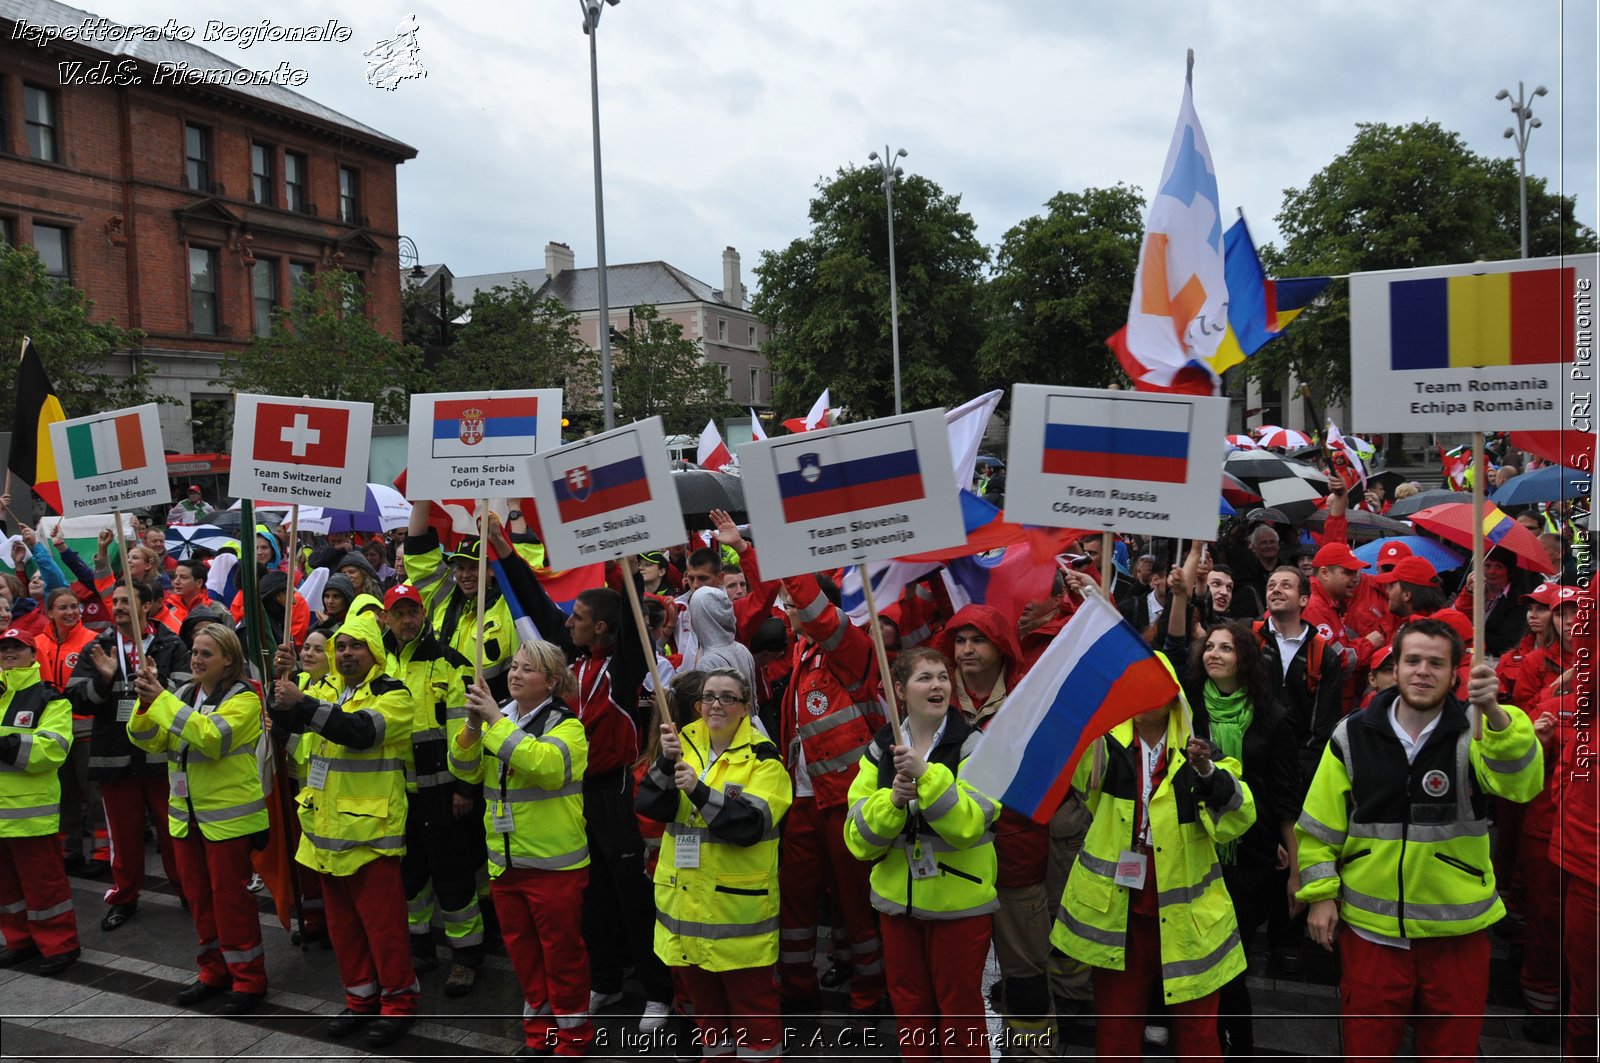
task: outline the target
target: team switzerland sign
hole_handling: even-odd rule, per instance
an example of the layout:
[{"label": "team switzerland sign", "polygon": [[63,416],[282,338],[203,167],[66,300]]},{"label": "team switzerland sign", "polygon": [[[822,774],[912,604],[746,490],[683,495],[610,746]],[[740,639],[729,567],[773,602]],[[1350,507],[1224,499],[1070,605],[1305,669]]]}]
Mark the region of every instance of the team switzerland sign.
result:
[{"label": "team switzerland sign", "polygon": [[236,399],[229,492],[238,497],[313,505],[336,509],[361,509],[364,505],[373,416],[373,404],[239,394]]}]

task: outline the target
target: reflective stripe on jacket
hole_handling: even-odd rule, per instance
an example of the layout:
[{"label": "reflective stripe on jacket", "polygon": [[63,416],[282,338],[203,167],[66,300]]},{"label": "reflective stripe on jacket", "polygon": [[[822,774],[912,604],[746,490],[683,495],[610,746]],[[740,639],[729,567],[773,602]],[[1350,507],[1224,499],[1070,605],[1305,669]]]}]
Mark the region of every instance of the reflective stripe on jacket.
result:
[{"label": "reflective stripe on jacket", "polygon": [[59,831],[60,787],[58,771],[66,761],[73,741],[71,709],[67,701],[41,680],[38,663],[0,673],[0,739],[17,735],[18,748],[10,763],[0,760],[0,838],[52,835]]},{"label": "reflective stripe on jacket", "polygon": [[268,818],[256,755],[262,733],[263,713],[261,697],[243,682],[201,697],[196,684],[188,684],[176,694],[164,690],[148,708],[139,707],[125,725],[129,739],[148,753],[167,753],[169,825],[173,837],[187,837],[192,823],[197,823],[203,838],[216,842],[268,830]]}]

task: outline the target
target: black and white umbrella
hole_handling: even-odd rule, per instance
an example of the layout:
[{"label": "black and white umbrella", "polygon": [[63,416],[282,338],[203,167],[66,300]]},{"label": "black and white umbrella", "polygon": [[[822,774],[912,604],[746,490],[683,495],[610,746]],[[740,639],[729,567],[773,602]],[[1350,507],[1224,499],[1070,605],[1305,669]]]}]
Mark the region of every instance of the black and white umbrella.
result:
[{"label": "black and white umbrella", "polygon": [[1328,475],[1311,465],[1262,450],[1230,452],[1224,460],[1224,471],[1252,486],[1261,497],[1262,505],[1282,510],[1293,519],[1307,515],[1314,510],[1314,503],[1328,492]]},{"label": "black and white umbrella", "polygon": [[1438,505],[1458,503],[1472,503],[1472,493],[1439,488],[1419,492],[1394,502],[1387,512],[1388,516],[1396,518],[1406,518],[1422,510]]}]

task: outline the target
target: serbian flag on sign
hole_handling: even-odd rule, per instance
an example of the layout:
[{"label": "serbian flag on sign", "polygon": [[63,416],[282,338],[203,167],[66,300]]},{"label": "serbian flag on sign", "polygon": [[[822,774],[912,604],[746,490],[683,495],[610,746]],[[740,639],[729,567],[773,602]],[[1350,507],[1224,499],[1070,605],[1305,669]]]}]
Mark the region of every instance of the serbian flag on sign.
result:
[{"label": "serbian flag on sign", "polygon": [[1171,701],[1179,692],[1174,676],[1111,604],[1095,595],[1088,596],[1008,698],[1008,710],[996,715],[963,769],[963,778],[976,789],[1041,823],[1048,821],[1067,794],[1077,765],[1094,741],[1120,723]]},{"label": "serbian flag on sign", "polygon": [[533,454],[537,449],[537,396],[526,396],[440,399],[433,402],[432,457],[512,457]]},{"label": "serbian flag on sign", "polygon": [[785,520],[791,522],[826,518],[861,510],[919,500],[926,496],[912,426],[904,422],[841,434],[824,439],[813,449],[797,443],[775,456],[779,463],[778,486]]},{"label": "serbian flag on sign", "polygon": [[1228,291],[1225,277],[1223,235],[1217,179],[1207,143],[1193,104],[1191,51],[1180,112],[1158,188],[1149,211],[1126,326],[1107,340],[1137,390],[1218,395],[1221,383],[1210,367],[1228,325]]},{"label": "serbian flag on sign", "polygon": [[308,403],[295,404],[263,401],[257,403],[253,442],[254,460],[305,466],[316,466],[342,470],[345,466],[349,427],[350,411],[342,407],[321,407]]},{"label": "serbian flag on sign", "polygon": [[561,478],[552,481],[561,521],[565,523],[594,517],[617,510],[650,502],[651,494],[637,434],[627,433],[587,446],[575,448],[585,462],[567,467]]}]

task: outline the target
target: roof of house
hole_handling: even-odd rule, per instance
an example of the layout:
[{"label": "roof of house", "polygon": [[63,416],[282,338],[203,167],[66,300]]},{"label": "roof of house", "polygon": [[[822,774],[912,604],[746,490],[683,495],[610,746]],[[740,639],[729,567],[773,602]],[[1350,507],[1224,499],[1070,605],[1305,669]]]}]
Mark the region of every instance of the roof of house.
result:
[{"label": "roof of house", "polygon": [[[224,95],[243,96],[251,102],[350,133],[402,158],[414,158],[418,150],[288,88],[275,84],[192,85]],[[157,40],[136,39],[59,41],[56,46],[130,58],[151,64],[188,64],[190,69],[249,69],[195,44],[164,36]],[[105,17],[51,0],[0,0],[0,18],[50,29],[74,28]],[[111,19],[103,19],[110,26],[125,26]]]},{"label": "roof of house", "polygon": [[[607,267],[607,300],[613,308],[647,305],[664,305],[689,302],[723,303],[722,292],[662,261],[649,261]],[[598,271],[594,268],[564,270],[546,283],[540,294],[558,299],[570,310],[577,312],[594,311],[599,308]]]},{"label": "roof of house", "polygon": [[537,291],[546,281],[546,271],[541,268],[476,275],[453,277],[451,284],[451,297],[464,304],[471,304],[478,292],[500,287],[510,288],[519,280]]}]

